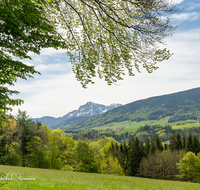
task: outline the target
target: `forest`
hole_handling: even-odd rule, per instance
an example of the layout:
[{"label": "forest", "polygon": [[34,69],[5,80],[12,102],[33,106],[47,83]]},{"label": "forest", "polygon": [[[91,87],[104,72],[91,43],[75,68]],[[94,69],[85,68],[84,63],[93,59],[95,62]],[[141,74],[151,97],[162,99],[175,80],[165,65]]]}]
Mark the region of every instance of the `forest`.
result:
[{"label": "forest", "polygon": [[[30,117],[26,113],[26,111],[20,111],[20,109],[15,117],[11,116],[9,117],[8,122],[3,122],[0,132],[0,164],[6,165],[52,169],[71,171],[95,173],[112,174],[118,175],[137,176],[155,179],[180,180],[195,182],[200,182],[200,149],[199,136],[195,133],[188,132],[187,136],[179,134],[174,131],[171,134],[169,143],[162,143],[157,133],[154,138],[146,137],[145,142],[134,136],[131,137],[128,143],[125,142],[121,143],[117,142],[114,138],[105,136],[90,140],[83,135],[79,140],[76,140],[72,137],[67,137],[65,132],[59,129],[53,130],[46,125],[42,125],[38,122],[34,123]],[[147,126],[139,129],[148,129]]]}]

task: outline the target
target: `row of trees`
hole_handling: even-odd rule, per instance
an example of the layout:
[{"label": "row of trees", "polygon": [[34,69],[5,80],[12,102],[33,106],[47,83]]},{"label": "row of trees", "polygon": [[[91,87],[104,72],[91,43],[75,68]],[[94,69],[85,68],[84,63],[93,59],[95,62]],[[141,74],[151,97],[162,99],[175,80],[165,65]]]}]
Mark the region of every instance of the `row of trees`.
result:
[{"label": "row of trees", "polygon": [[[199,156],[200,148],[199,138],[197,135],[189,133],[187,138],[175,132],[171,135],[171,140],[169,144],[163,144],[157,134],[154,140],[146,137],[145,144],[136,137],[132,137],[128,144],[126,143],[119,143],[111,137],[106,137],[98,139],[95,142],[83,137],[81,140],[77,141],[70,137],[66,137],[65,132],[59,129],[53,130],[46,125],[41,125],[41,123],[34,123],[26,113],[19,111],[18,115],[14,118],[10,117],[9,122],[4,122],[0,131],[0,164],[12,165],[30,167],[52,169],[58,169],[74,171],[113,174],[121,175],[138,176],[161,179],[177,179],[195,181],[199,181],[198,177],[193,178],[186,176],[191,174],[195,176],[199,174],[198,166],[200,155]],[[193,159],[193,161],[186,162],[187,159]],[[189,169],[186,167],[188,162]]]},{"label": "row of trees", "polygon": [[[147,136],[151,139],[155,139],[157,133],[158,135],[159,133],[159,138],[160,138],[162,142],[168,141],[171,137],[173,132],[172,126],[168,125],[147,125],[147,124],[144,126],[142,126],[137,129],[134,133],[134,136],[137,136],[139,140],[145,142],[145,140]],[[192,123],[194,124],[194,127],[178,129],[176,129],[176,132],[180,134],[182,137],[185,136],[185,139],[189,134],[191,132],[194,134],[199,134],[200,132],[200,127],[195,127],[194,121],[187,121],[185,122],[181,122],[177,123],[177,125],[181,124]]]},{"label": "row of trees", "polygon": [[8,121],[3,123],[0,129],[0,164],[21,166],[28,167],[42,168],[51,169],[59,169],[76,171],[108,173],[112,173],[124,175],[123,170],[120,165],[117,159],[109,156],[110,146],[111,148],[111,142],[117,143],[117,141],[112,138],[104,138],[97,141],[92,142],[84,139],[77,141],[70,137],[66,137],[65,132],[59,129],[54,130],[50,129],[47,125],[41,125],[41,123],[34,123],[30,117],[24,112],[19,111],[19,112],[15,118],[10,117]]},{"label": "row of trees", "polygon": [[74,140],[80,140],[84,138],[87,138],[89,140],[95,140],[106,137],[111,137],[115,139],[116,141],[121,142],[129,142],[132,136],[130,133],[126,132],[124,133],[116,132],[112,130],[99,131],[95,130],[87,131],[80,131],[69,130],[65,131],[66,135],[73,136]]}]

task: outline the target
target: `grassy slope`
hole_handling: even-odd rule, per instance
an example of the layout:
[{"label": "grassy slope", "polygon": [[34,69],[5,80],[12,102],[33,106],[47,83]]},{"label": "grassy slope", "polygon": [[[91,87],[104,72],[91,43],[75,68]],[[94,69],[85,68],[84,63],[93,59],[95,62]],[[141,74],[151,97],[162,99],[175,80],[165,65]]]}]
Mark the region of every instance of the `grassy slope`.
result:
[{"label": "grassy slope", "polygon": [[1,186],[0,187],[3,190],[39,190],[37,189],[46,190],[52,189],[55,190],[115,190],[166,190],[196,190],[200,189],[200,184],[181,182],[172,181],[158,180],[149,179],[132,177],[97,174],[82,173],[61,171],[55,170],[49,170],[41,169],[27,168],[8,166],[4,166],[0,165],[0,173],[4,172],[8,172],[8,178],[10,174],[15,174],[20,173],[22,178],[35,178],[35,181],[0,181]]},{"label": "grassy slope", "polygon": [[[194,123],[188,123],[180,125],[175,125],[179,122],[169,123],[168,122],[168,121],[164,119],[162,120],[152,120],[136,122],[137,121],[130,122],[132,121],[115,122],[105,125],[105,127],[99,126],[101,127],[95,127],[90,129],[97,130],[109,129],[116,130],[120,130],[120,132],[131,132],[131,133],[136,131],[140,126],[145,126],[146,124],[151,125],[168,125],[168,124],[172,125],[172,129],[176,130],[179,129],[185,128],[200,127],[200,123],[196,124],[194,120]],[[128,128],[123,128],[124,126],[128,126]],[[190,121],[192,120],[187,120]]]},{"label": "grassy slope", "polygon": [[[150,120],[146,121],[142,121],[138,122],[134,121],[133,122],[129,121],[115,122],[109,124],[105,127],[99,126],[101,127],[95,127],[91,129],[98,130],[107,129],[118,130],[123,129],[120,131],[125,132],[133,132],[137,130],[140,126],[144,126],[145,124],[154,125],[160,125],[158,124],[163,125],[168,124],[168,122],[166,121],[159,121],[153,120]],[[125,126],[128,126],[128,128],[121,129]],[[108,125],[113,125],[111,126]]]}]

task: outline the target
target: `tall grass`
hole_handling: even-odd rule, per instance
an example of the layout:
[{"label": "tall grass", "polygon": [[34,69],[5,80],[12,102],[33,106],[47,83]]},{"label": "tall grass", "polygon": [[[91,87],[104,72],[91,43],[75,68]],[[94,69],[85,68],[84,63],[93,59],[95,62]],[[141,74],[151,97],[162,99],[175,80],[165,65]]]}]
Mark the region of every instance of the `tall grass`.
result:
[{"label": "tall grass", "polygon": [[0,173],[6,173],[8,177],[12,174],[17,174],[17,173],[21,174],[21,178],[35,178],[35,181],[19,181],[15,180],[9,181],[0,181],[0,189],[7,190],[50,190],[87,190],[189,190],[187,189],[194,190],[200,190],[200,184],[181,182],[173,181],[157,180],[141,178],[133,177],[122,176],[118,176],[102,174],[80,173],[74,172],[70,172],[54,170],[37,169],[33,168],[27,168],[8,166],[4,166],[0,165]]}]

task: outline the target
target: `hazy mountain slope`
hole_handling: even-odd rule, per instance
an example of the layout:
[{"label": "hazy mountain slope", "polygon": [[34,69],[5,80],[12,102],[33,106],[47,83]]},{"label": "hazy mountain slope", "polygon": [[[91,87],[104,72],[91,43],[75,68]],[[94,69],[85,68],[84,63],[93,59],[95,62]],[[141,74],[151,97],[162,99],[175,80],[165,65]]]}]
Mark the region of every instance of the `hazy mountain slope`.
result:
[{"label": "hazy mountain slope", "polygon": [[[113,109],[114,108],[121,106],[121,104],[112,104],[108,106],[102,105],[103,104],[98,104],[90,102],[88,102],[84,105],[80,106],[78,110],[73,110],[75,111],[70,112],[62,117],[56,118],[48,116],[45,116],[41,118],[34,118],[33,121],[38,121],[42,123],[42,124],[46,124],[50,127],[53,128],[57,128],[64,125],[61,123],[67,121],[65,122],[67,123],[71,122],[71,124],[74,124],[75,120],[74,119],[72,123],[71,121],[72,120],[66,121],[66,120],[73,118],[82,117],[82,118],[82,120],[84,116],[86,120],[87,119],[92,116],[100,114]],[[81,120],[81,119],[78,119],[77,122]]]},{"label": "hazy mountain slope", "polygon": [[89,116],[78,116],[80,117],[76,117],[70,118],[62,122],[57,125],[50,127],[53,129],[61,128],[61,129],[66,126],[75,124],[79,122],[84,121],[90,118]]},{"label": "hazy mountain slope", "polygon": [[160,119],[165,117],[170,116],[170,121],[175,121],[187,119],[200,119],[200,88],[197,88],[189,90],[171,94],[148,98],[149,99],[139,100],[119,107],[105,113],[92,117],[87,120],[68,127],[68,129],[74,129],[87,128],[95,127],[111,123],[112,122],[118,122],[128,120],[134,121],[149,120],[153,120]]}]

